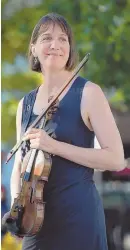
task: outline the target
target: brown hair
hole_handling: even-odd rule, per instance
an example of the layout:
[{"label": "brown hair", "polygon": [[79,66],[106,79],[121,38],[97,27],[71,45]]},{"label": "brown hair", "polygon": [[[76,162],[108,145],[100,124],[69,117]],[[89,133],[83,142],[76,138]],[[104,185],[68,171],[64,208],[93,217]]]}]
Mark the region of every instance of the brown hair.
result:
[{"label": "brown hair", "polygon": [[32,71],[41,72],[41,67],[40,63],[38,59],[36,60],[32,53],[31,46],[31,44],[35,44],[40,34],[48,29],[49,25],[52,23],[53,25],[58,24],[65,33],[67,34],[70,46],[70,52],[68,60],[66,64],[66,70],[70,71],[74,69],[76,65],[77,61],[77,55],[74,42],[73,34],[71,28],[67,22],[64,18],[64,17],[58,14],[54,13],[49,13],[41,18],[34,28],[31,38],[28,52],[28,56],[30,67]]}]

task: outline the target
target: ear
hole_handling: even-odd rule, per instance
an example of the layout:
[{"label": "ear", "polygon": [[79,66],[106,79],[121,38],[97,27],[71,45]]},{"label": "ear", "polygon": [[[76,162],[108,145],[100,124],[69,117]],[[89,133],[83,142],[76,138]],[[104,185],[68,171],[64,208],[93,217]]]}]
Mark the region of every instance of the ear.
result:
[{"label": "ear", "polygon": [[37,57],[36,50],[36,48],[34,44],[31,44],[31,51],[34,57]]}]

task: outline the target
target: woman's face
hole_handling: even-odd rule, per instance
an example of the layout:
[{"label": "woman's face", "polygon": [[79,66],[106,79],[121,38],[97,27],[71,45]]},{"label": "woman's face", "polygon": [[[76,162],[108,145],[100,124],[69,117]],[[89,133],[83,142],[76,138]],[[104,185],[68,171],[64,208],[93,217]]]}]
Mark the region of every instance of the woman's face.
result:
[{"label": "woman's face", "polygon": [[56,70],[60,70],[64,69],[68,60],[70,51],[70,47],[67,34],[63,32],[59,25],[56,24],[54,25],[51,24],[48,29],[39,36],[35,45],[32,46],[32,52],[35,57],[39,57],[38,58],[45,72],[47,69]]}]

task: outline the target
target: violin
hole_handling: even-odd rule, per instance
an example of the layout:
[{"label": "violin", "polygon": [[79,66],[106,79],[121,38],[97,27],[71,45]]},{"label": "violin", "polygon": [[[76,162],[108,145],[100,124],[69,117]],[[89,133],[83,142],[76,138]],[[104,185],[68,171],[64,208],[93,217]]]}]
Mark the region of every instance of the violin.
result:
[{"label": "violin", "polygon": [[[14,199],[14,202],[7,218],[3,222],[2,224],[7,227],[7,230],[19,237],[28,236],[34,235],[39,232],[42,226],[44,221],[45,207],[44,192],[43,194],[45,184],[48,180],[52,165],[52,159],[50,154],[41,150],[36,149],[32,149],[27,152],[24,158],[22,164],[22,170],[21,177],[22,181],[21,190],[17,198]],[[88,60],[90,54],[88,53],[83,59],[79,65],[74,72],[73,75],[62,88],[55,97],[51,98],[48,107],[43,111],[41,115],[40,114],[28,129],[35,127],[40,121],[40,127],[38,128],[44,129],[47,122],[52,119],[52,115],[57,111],[59,105],[58,98],[60,95],[72,80],[78,73],[79,71]],[[9,161],[19,148],[23,142],[23,137],[20,142],[16,144],[14,148],[10,152],[6,163]]]}]

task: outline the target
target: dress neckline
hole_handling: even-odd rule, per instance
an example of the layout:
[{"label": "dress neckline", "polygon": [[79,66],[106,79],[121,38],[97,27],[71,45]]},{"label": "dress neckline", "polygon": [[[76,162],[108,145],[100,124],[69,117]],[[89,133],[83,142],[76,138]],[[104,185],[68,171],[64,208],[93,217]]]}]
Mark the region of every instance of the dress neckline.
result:
[{"label": "dress neckline", "polygon": [[[66,97],[67,95],[68,97],[68,95],[72,89],[74,85],[77,81],[79,77],[78,75],[73,82],[68,90],[62,98],[60,101],[58,97],[59,103],[60,106],[61,104],[64,100]],[[33,108],[32,110],[32,114],[36,116],[39,116],[41,114],[36,114],[33,112]],[[37,89],[36,94],[35,101],[37,96],[37,95],[40,85]]]}]

